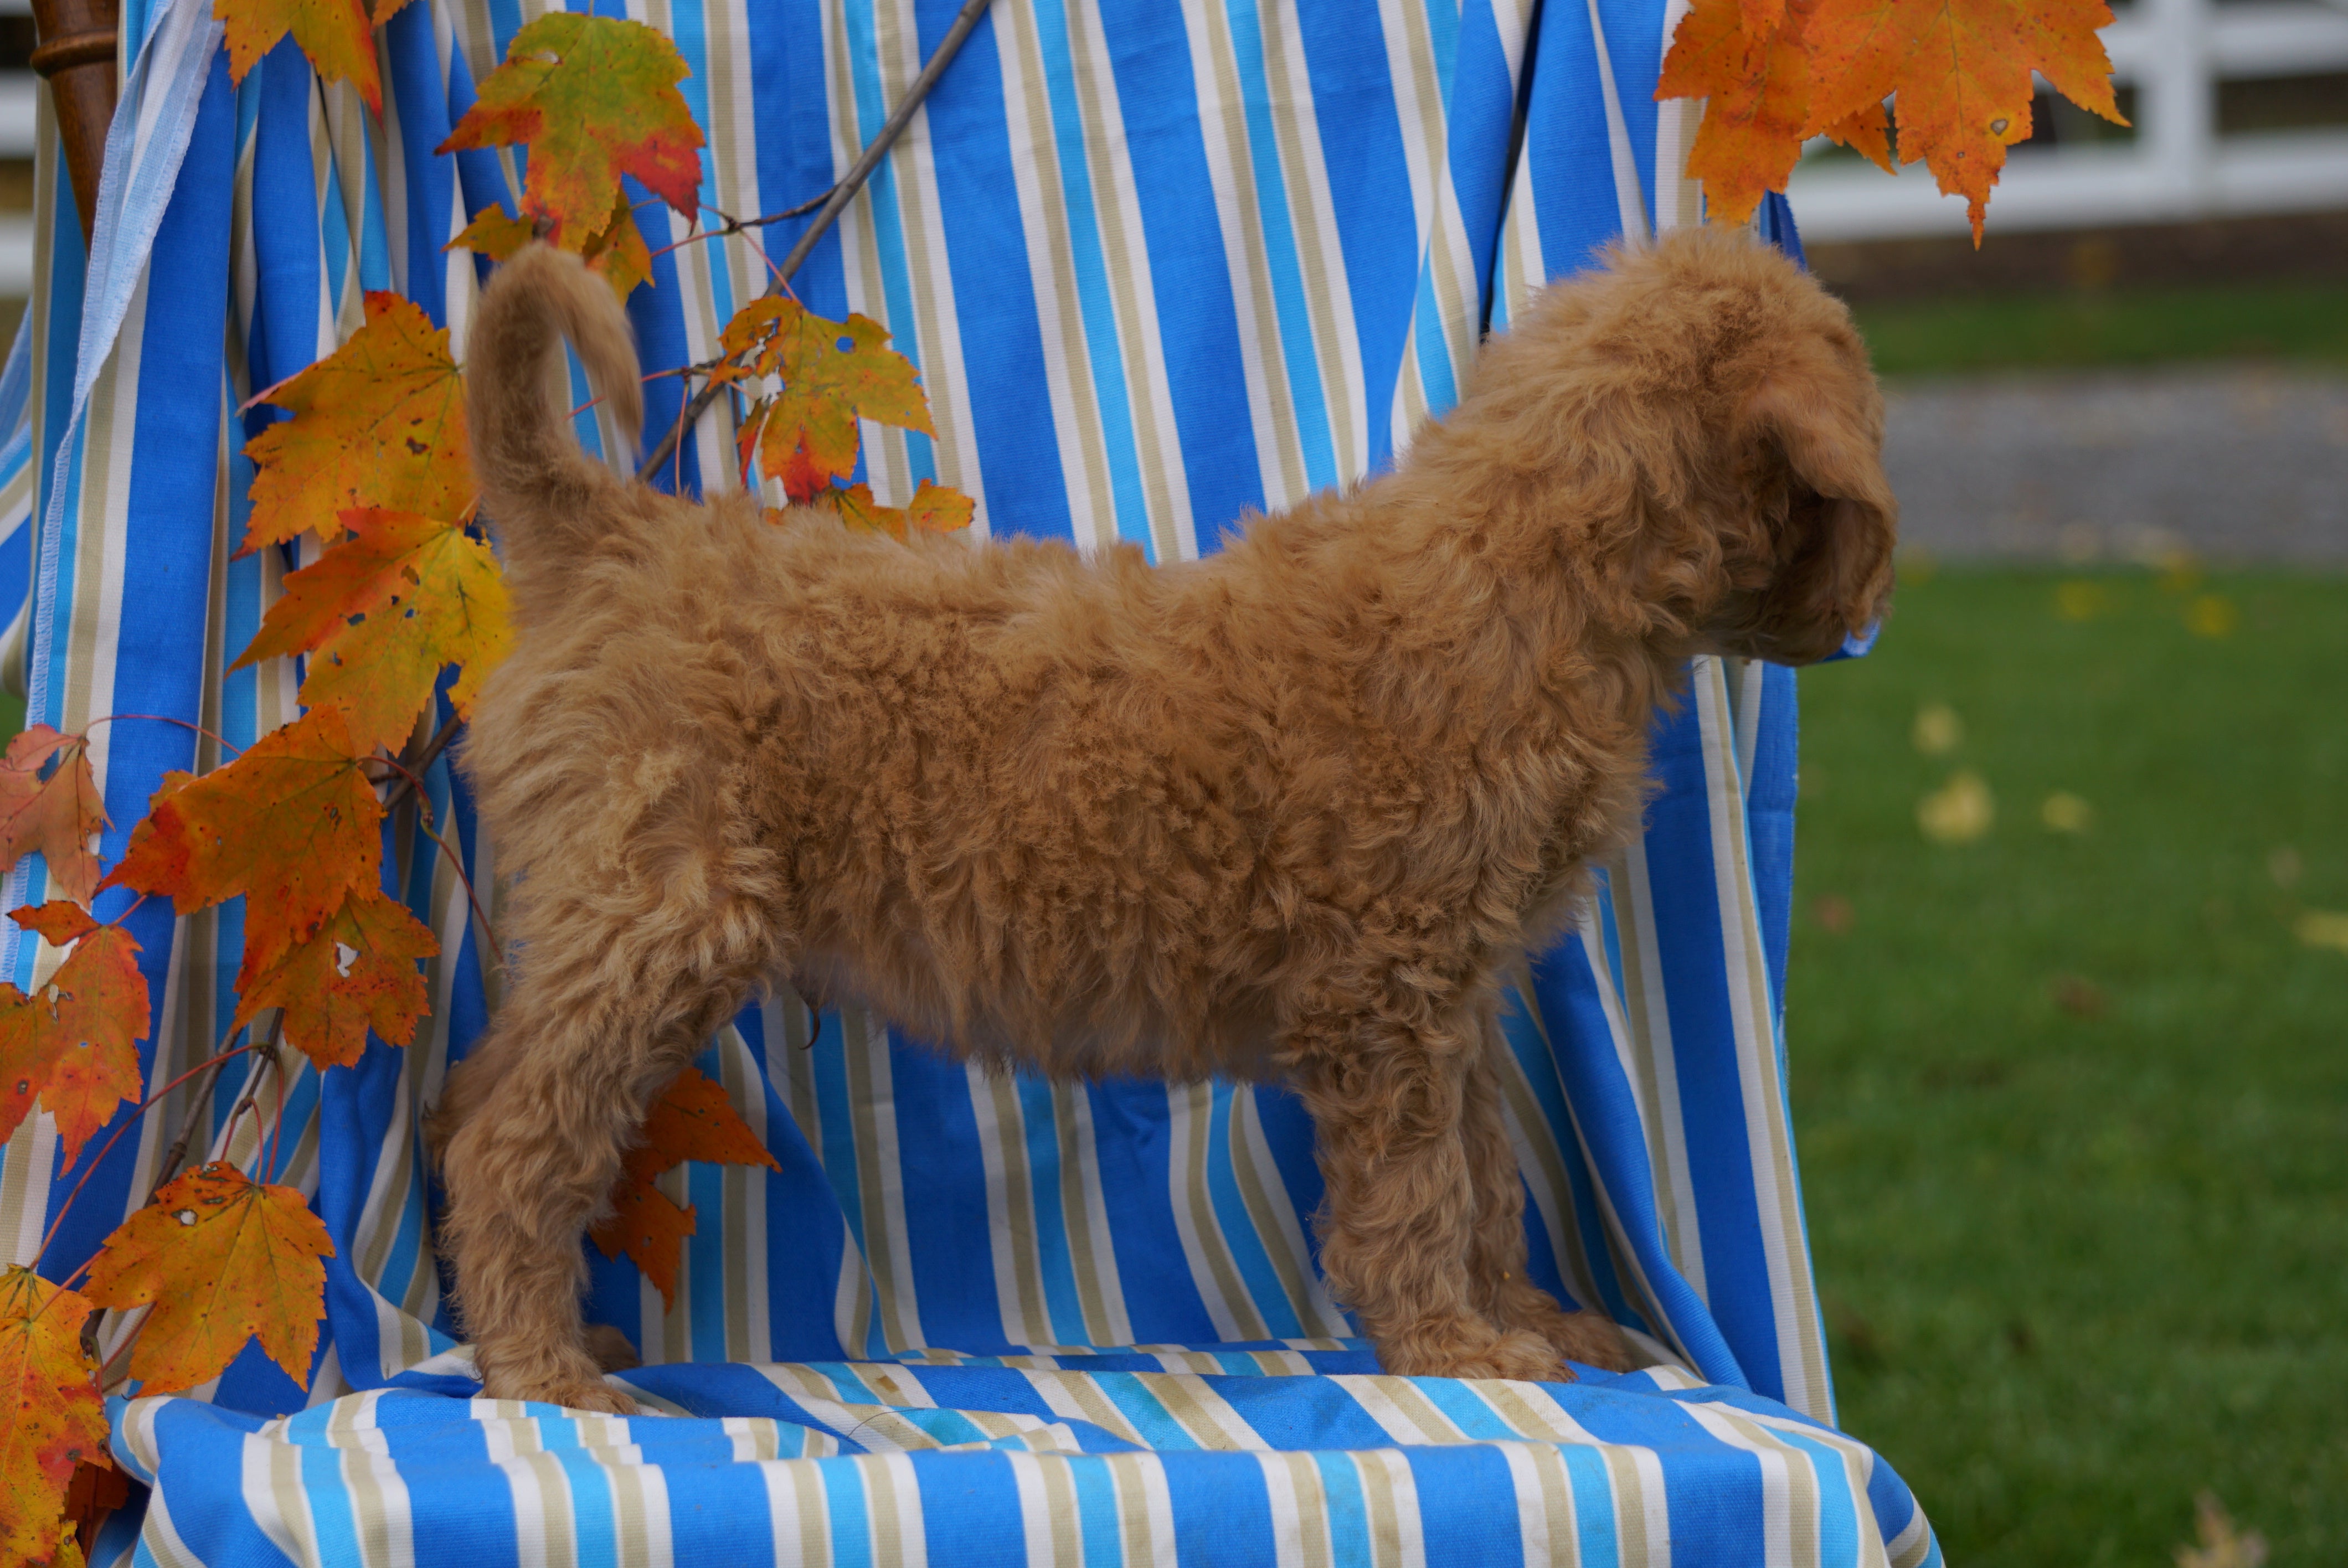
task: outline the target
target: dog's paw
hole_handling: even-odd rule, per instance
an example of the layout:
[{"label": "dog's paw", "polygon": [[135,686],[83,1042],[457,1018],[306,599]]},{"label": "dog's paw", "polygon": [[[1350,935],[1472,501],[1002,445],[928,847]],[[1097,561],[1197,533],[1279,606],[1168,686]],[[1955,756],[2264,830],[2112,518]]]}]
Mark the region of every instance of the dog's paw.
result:
[{"label": "dog's paw", "polygon": [[1515,1278],[1496,1292],[1487,1309],[1494,1322],[1540,1337],[1568,1359],[1613,1372],[1628,1372],[1644,1364],[1618,1326],[1602,1313],[1591,1309],[1567,1313],[1552,1296],[1526,1281]]},{"label": "dog's paw", "polygon": [[1553,1382],[1573,1382],[1575,1374],[1544,1337],[1519,1329],[1500,1330],[1478,1319],[1436,1327],[1426,1327],[1379,1347],[1380,1362],[1389,1371],[1402,1376]]},{"label": "dog's paw", "polygon": [[590,1323],[585,1327],[584,1342],[587,1351],[601,1370],[606,1373],[631,1370],[644,1364],[634,1347],[623,1332],[610,1325]]},{"label": "dog's paw", "polygon": [[1559,1310],[1544,1327],[1544,1337],[1560,1353],[1573,1361],[1619,1374],[1632,1371],[1646,1364],[1618,1325],[1601,1312],[1587,1309],[1569,1314]]},{"label": "dog's paw", "polygon": [[530,1380],[505,1379],[483,1389],[486,1397],[559,1406],[571,1410],[624,1416],[640,1414],[640,1409],[632,1398],[600,1378],[554,1378]]},{"label": "dog's paw", "polygon": [[601,1368],[586,1348],[539,1346],[525,1357],[489,1352],[486,1347],[476,1346],[476,1366],[483,1385],[482,1398],[556,1405],[574,1410],[622,1415],[640,1413],[634,1399],[604,1380]]}]

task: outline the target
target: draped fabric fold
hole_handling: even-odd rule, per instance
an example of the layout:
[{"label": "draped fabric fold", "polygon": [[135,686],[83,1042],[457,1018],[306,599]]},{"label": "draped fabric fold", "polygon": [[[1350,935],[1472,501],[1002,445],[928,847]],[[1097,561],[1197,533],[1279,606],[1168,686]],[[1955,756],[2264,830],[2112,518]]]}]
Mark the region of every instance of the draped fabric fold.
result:
[{"label": "draped fabric fold", "polygon": [[[46,1115],[0,1151],[0,1236],[27,1263],[76,1183],[88,1182],[39,1266],[61,1277],[136,1205],[183,1122],[221,1158],[300,1188],[335,1239],[319,1354],[305,1390],[252,1348],[212,1386],[114,1403],[117,1453],[155,1490],[96,1555],[160,1563],[446,1562],[459,1549],[533,1561],[1937,1563],[1931,1529],[1891,1470],[1832,1428],[1832,1398],[1787,1113],[1780,1009],[1790,895],[1795,711],[1790,671],[1705,659],[1658,733],[1649,833],[1610,866],[1581,925],[1517,978],[1507,1096],[1540,1283],[1613,1313],[1672,1365],[1546,1387],[1385,1378],[1318,1279],[1310,1220],[1322,1194],[1303,1111],[1279,1090],[988,1077],[851,1012],[815,1022],[788,993],[743,1013],[702,1058],[781,1169],[688,1165],[661,1182],[697,1213],[673,1300],[592,1248],[590,1317],[629,1333],[649,1365],[626,1379],[660,1415],[623,1421],[478,1400],[435,1263],[416,1117],[498,1002],[495,950],[411,802],[386,823],[386,884],[439,938],[417,1040],[321,1074],[298,1057],[237,1059],[197,1105],[180,1089],[89,1170],[62,1168]],[[794,282],[813,310],[874,316],[923,372],[938,436],[868,425],[865,477],[885,503],[932,477],[978,497],[978,529],[1192,557],[1245,516],[1375,471],[1456,396],[1480,340],[1540,286],[1694,210],[1666,149],[1687,127],[1652,98],[1666,25],[1658,0],[998,0],[902,138]],[[157,0],[125,24],[149,45],[130,79],[93,262],[46,141],[36,166],[36,299],[0,398],[23,386],[26,431],[0,452],[0,591],[30,581],[25,675],[34,720],[90,733],[115,859],[165,772],[211,765],[297,713],[289,661],[224,672],[314,540],[242,557],[250,437],[277,415],[248,399],[335,349],[376,289],[405,293],[462,343],[480,275],[448,237],[519,187],[510,152],[431,153],[536,4],[413,0],[382,28],[383,120],[283,43],[232,87],[201,0]],[[685,56],[710,210],[747,217],[804,202],[845,172],[952,22],[951,0],[630,0]],[[629,306],[649,367],[703,360],[805,220],[703,242],[655,202],[637,209],[656,261]],[[180,918],[158,900],[129,917],[157,1011],[143,1052],[152,1084],[211,1054],[230,1027],[243,916],[235,904]],[[497,917],[497,860],[445,758],[424,792]],[[724,398],[688,434],[664,484],[737,485]],[[21,986],[54,968],[56,950],[8,928],[0,961]],[[653,430],[679,416],[678,380],[648,384]],[[43,897],[36,859],[9,878],[9,907]],[[1764,231],[1797,250],[1781,203]]]}]

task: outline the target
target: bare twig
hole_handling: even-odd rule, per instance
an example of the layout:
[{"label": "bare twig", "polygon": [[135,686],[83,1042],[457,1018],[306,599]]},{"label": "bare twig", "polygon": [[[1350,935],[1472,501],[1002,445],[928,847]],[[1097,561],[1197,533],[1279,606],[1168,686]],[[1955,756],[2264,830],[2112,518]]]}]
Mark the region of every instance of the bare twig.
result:
[{"label": "bare twig", "polygon": [[[850,202],[862,188],[957,53],[965,38],[986,11],[992,0],[967,0],[905,97],[844,177],[823,200],[822,206],[784,260],[774,268],[776,278],[767,293],[788,286],[788,281]],[[716,395],[720,384],[710,382],[693,395],[668,436],[638,468],[639,478],[654,474],[681,444],[681,433],[694,425]]]},{"label": "bare twig", "polygon": [[[209,1074],[194,1094],[178,1135],[159,1165],[149,1193],[160,1188],[174,1176],[190,1146],[194,1131],[208,1106],[220,1072],[232,1053],[222,1050],[211,1060]],[[259,1050],[273,1052],[282,1025],[283,1010],[274,1010]]]},{"label": "bare twig", "polygon": [[436,731],[413,762],[399,765],[400,774],[383,803],[386,813],[396,808],[407,794],[415,791],[421,777],[454,738],[461,722],[453,716]]}]

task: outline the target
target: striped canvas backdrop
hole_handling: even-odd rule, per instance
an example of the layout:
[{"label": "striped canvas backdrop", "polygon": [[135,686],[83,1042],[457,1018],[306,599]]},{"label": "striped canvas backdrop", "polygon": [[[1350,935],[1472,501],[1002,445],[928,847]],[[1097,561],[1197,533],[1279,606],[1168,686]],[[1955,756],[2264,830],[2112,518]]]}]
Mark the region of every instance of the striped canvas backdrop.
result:
[{"label": "striped canvas backdrop", "polygon": [[[15,1260],[70,1270],[136,1203],[182,1124],[219,1157],[308,1193],[335,1241],[319,1358],[305,1393],[254,1349],[187,1398],[117,1402],[118,1451],[158,1489],[98,1553],[170,1562],[442,1562],[458,1538],[520,1562],[967,1561],[1916,1563],[1938,1560],[1928,1525],[1889,1468],[1831,1430],[1832,1398],[1799,1202],[1778,1020],[1790,885],[1795,715],[1790,671],[1705,660],[1658,737],[1652,831],[1612,866],[1579,930],[1518,976],[1507,1108],[1529,1185],[1533,1266],[1544,1285],[1630,1324],[1675,1366],[1553,1388],[1385,1379],[1318,1279],[1309,1218],[1321,1195],[1302,1109],[1272,1090],[989,1078],[849,1014],[813,1021],[788,998],[745,1012],[703,1058],[782,1170],[689,1165],[662,1181],[698,1212],[674,1303],[592,1251],[592,1316],[635,1337],[649,1365],[629,1381],[668,1417],[618,1422],[477,1401],[432,1258],[415,1118],[499,1000],[493,950],[411,801],[386,825],[386,883],[441,939],[416,1042],[333,1071],[241,1057],[198,1103],[181,1089],[88,1168],[61,1170],[48,1118],[30,1119],[0,1159],[0,1231]],[[1480,339],[1543,282],[1696,213],[1676,169],[1688,114],[1651,97],[1668,21],[1653,0],[1001,0],[796,284],[814,310],[875,316],[923,371],[938,437],[867,425],[867,477],[885,501],[933,477],[979,498],[978,528],[1194,556],[1244,515],[1374,471],[1454,398]],[[90,733],[116,857],[165,771],[210,765],[296,714],[289,661],[222,674],[313,540],[242,558],[251,395],[325,354],[361,321],[366,291],[396,289],[464,338],[479,274],[448,237],[520,186],[512,150],[431,155],[535,5],[417,0],[383,28],[384,119],[283,44],[232,88],[207,0],[149,0],[124,23],[139,41],[89,256],[52,144],[39,150],[36,300],[0,391],[0,425],[24,427],[0,458],[0,589],[32,582],[19,668],[34,719]],[[712,211],[746,217],[805,201],[838,179],[900,98],[953,17],[950,0],[630,0],[684,52]],[[796,225],[704,243],[653,203],[638,210],[657,261],[630,307],[651,366],[703,359]],[[218,1047],[232,1014],[242,912],[131,914],[154,999],[149,1081],[177,1076]],[[496,910],[497,859],[445,762],[424,792]],[[664,483],[729,487],[734,409],[721,400],[689,434]],[[29,985],[60,955],[11,928],[0,961]],[[648,386],[655,431],[681,407],[673,377]],[[11,876],[10,906],[43,896],[36,859]]]}]

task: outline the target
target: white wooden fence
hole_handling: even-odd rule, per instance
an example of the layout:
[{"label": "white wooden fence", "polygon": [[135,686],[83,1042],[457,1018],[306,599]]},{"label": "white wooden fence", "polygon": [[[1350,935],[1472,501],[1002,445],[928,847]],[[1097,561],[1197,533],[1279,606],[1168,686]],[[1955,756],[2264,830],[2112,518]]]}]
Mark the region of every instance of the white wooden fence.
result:
[{"label": "white wooden fence", "polygon": [[[2348,207],[2348,122],[2333,128],[2219,136],[2214,113],[2220,81],[2300,77],[2348,70],[2348,1],[2290,0],[2133,0],[2104,35],[2118,81],[2137,87],[2133,142],[2075,143],[2013,152],[1989,203],[1991,231],[2152,222]],[[1805,238],[1853,240],[1965,232],[1968,221],[1962,199],[1941,196],[1922,163],[1903,166],[1896,178],[1856,159],[1811,158],[1797,168],[1788,190]]]},{"label": "white wooden fence", "polygon": [[[36,101],[36,78],[27,70],[0,71],[0,160],[30,159],[34,151]],[[25,298],[31,292],[32,224],[29,215],[20,212],[0,212],[0,298]],[[21,16],[30,15],[30,0],[0,0],[0,15]]]}]

